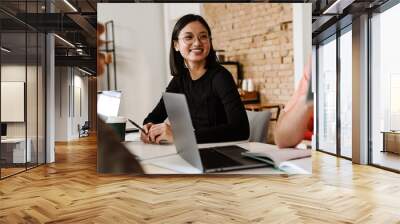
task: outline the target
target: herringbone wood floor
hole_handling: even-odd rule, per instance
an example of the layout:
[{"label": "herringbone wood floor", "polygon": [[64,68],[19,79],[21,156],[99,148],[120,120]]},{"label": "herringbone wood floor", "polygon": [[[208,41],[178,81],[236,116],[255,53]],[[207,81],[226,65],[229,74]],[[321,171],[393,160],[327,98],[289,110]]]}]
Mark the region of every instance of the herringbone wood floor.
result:
[{"label": "herringbone wood floor", "polygon": [[295,176],[185,176],[105,176],[96,174],[96,146],[94,137],[68,143],[56,144],[56,163],[40,167],[7,179],[0,181],[0,223],[172,223],[381,223],[400,223],[400,175],[367,166],[352,165],[350,161],[340,159],[318,152],[313,154],[313,175]]}]

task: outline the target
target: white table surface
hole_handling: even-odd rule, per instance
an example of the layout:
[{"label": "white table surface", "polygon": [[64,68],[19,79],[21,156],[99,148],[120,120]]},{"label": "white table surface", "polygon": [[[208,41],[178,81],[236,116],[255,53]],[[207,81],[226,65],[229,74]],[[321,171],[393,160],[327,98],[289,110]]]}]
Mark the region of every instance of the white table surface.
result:
[{"label": "white table surface", "polygon": [[[131,133],[126,135],[126,138],[124,144],[130,151],[132,153],[136,155],[147,174],[201,174],[202,172],[189,164],[178,155],[176,151],[175,145],[171,144],[167,145],[145,144],[140,141],[138,133]],[[237,145],[250,151],[255,151],[264,148],[277,148],[273,145],[253,142],[240,141],[242,142],[230,142],[206,144],[198,144],[199,148],[212,147],[226,145]],[[217,173],[212,174],[286,174],[288,173],[271,167],[267,167],[263,168],[249,169]],[[298,174],[311,174],[312,170],[312,164],[311,157],[289,161],[293,164],[304,171]],[[296,174],[295,172],[290,174]]]},{"label": "white table surface", "polygon": [[[13,150],[13,163],[26,163],[25,158],[27,158],[27,162],[31,162],[32,158],[31,157],[31,153],[32,141],[30,137],[26,139],[22,137],[17,138],[11,137],[7,137],[2,139],[1,140],[1,144],[14,144],[16,145]],[[27,141],[27,146],[25,151],[25,149],[25,141]],[[27,155],[24,154],[27,153]]]},{"label": "white table surface", "polygon": [[[6,137],[8,138],[1,139],[1,143],[17,143],[24,142],[25,140],[25,138],[16,138]],[[29,137],[27,140],[30,141]]]}]

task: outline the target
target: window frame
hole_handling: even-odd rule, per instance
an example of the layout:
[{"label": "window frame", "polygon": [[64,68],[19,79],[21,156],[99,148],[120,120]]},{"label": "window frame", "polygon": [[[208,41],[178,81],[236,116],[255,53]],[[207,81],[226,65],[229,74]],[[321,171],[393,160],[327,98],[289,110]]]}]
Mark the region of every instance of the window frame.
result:
[{"label": "window frame", "polygon": [[372,19],[374,18],[374,14],[379,14],[383,13],[388,10],[397,5],[400,4],[400,0],[389,0],[384,3],[378,7],[372,10],[368,11],[368,30],[367,34],[368,42],[368,73],[367,77],[368,81],[368,120],[368,158],[368,165],[385,170],[397,173],[400,173],[400,170],[377,164],[373,162],[373,140],[372,119],[372,90],[373,92],[372,83],[372,52],[373,54],[372,47],[372,40],[373,42],[372,33]]},{"label": "window frame", "polygon": [[[349,23],[349,17],[344,17],[343,19],[338,21],[346,24],[334,33],[321,39],[315,44],[316,48],[316,54],[315,58],[316,66],[316,119],[316,150],[324,153],[346,159],[351,161],[352,158],[342,155],[341,150],[341,132],[340,105],[341,101],[340,92],[341,71],[340,62],[340,40],[341,36],[347,33],[352,31],[352,22]],[[332,153],[325,150],[319,148],[320,143],[319,134],[319,123],[318,125],[320,106],[318,101],[320,92],[318,90],[320,80],[319,71],[319,52],[318,50],[321,45],[328,43],[332,41],[336,41],[336,62],[335,60],[336,68],[336,121],[336,152]]]}]

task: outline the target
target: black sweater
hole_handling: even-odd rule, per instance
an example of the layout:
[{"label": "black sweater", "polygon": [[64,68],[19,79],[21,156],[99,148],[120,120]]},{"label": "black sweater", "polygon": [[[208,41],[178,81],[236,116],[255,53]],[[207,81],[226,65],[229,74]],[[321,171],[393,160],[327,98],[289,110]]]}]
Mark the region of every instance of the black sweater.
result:
[{"label": "black sweater", "polygon": [[[223,66],[219,65],[209,68],[203,76],[197,80],[192,80],[189,73],[173,77],[166,89],[166,92],[179,93],[183,93],[186,97],[196,137],[198,143],[217,142],[244,140],[248,139],[249,135],[249,125],[247,115],[232,76]],[[167,117],[167,113],[162,98],[153,110],[145,119],[143,124],[150,123],[162,123]]]}]

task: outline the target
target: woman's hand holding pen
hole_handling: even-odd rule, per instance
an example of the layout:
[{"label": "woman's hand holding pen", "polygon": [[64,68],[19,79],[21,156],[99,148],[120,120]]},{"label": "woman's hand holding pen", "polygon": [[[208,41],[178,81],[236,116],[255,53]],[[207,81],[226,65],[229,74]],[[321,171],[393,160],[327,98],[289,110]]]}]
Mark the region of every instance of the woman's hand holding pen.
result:
[{"label": "woman's hand holding pen", "polygon": [[172,130],[170,124],[165,122],[166,123],[154,124],[151,126],[149,131],[148,134],[150,141],[150,142],[158,144],[173,143],[173,137]]},{"label": "woman's hand holding pen", "polygon": [[155,125],[152,123],[148,123],[144,125],[143,128],[145,130],[145,134],[143,131],[140,131],[140,137],[143,142],[147,144],[152,143],[150,140],[149,135],[149,131],[152,125]]},{"label": "woman's hand holding pen", "polygon": [[148,123],[142,127],[145,131],[145,133],[141,132],[141,139],[144,143],[148,144],[153,143],[158,144],[162,144],[169,143],[167,144],[173,143],[173,136],[171,127],[169,123],[162,123],[158,124]]}]

